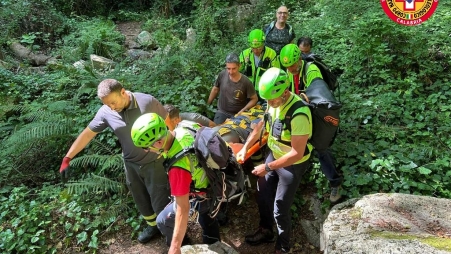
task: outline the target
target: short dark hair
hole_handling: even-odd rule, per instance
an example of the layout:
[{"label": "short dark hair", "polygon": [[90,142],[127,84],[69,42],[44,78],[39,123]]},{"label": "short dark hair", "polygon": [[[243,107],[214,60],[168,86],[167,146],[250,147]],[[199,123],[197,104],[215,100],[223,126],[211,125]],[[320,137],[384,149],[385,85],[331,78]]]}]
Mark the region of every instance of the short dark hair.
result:
[{"label": "short dark hair", "polygon": [[173,105],[171,104],[165,104],[164,107],[168,113],[170,119],[175,119],[173,118],[179,117],[180,110]]},{"label": "short dark hair", "polygon": [[303,45],[307,46],[313,47],[313,42],[311,38],[309,37],[300,37],[297,42],[298,47],[301,44],[305,44]]},{"label": "short dark hair", "polygon": [[120,93],[123,88],[122,84],[118,81],[114,79],[106,79],[102,81],[101,81],[98,86],[97,93],[98,97],[101,99],[109,95],[110,94],[115,92]]}]

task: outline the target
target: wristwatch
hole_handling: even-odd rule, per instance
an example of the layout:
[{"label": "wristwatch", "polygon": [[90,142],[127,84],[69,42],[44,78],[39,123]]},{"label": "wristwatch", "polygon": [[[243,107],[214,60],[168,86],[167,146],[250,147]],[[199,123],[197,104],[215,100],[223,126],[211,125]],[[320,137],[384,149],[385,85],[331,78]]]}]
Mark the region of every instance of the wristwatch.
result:
[{"label": "wristwatch", "polygon": [[265,170],[266,172],[270,172],[271,170],[268,165],[268,163],[266,163],[265,166]]}]

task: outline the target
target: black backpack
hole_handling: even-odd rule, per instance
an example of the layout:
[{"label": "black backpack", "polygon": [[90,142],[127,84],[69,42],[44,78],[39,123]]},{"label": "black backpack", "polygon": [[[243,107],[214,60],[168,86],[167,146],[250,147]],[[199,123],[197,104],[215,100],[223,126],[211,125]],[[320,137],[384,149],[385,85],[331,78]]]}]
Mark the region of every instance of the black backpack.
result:
[{"label": "black backpack", "polygon": [[320,150],[326,149],[332,145],[338,129],[340,117],[339,116],[341,105],[329,89],[324,80],[318,78],[313,80],[310,86],[305,91],[306,98],[295,103],[288,109],[284,120],[287,129],[291,132],[291,119],[298,114],[293,115],[294,111],[300,107],[307,106],[310,108],[312,117],[312,135],[309,141],[309,143],[313,145],[315,149]]},{"label": "black backpack", "polygon": [[215,129],[204,126],[197,130],[190,128],[186,128],[195,139],[192,145],[184,149],[178,153],[172,158],[166,160],[163,164],[168,173],[173,164],[181,158],[190,154],[195,154],[201,167],[205,170],[210,185],[205,191],[207,194],[207,198],[211,198],[212,202],[209,213],[212,218],[216,216],[222,202],[227,202],[239,198],[239,204],[241,203],[246,193],[246,189],[245,182],[249,183],[247,177],[245,177],[242,167],[236,160],[232,150],[216,131]]},{"label": "black backpack", "polygon": [[328,87],[331,91],[335,91],[339,86],[339,83],[336,75],[333,73],[331,71],[328,67],[322,60],[320,57],[314,54],[307,54],[309,55],[302,54],[302,58],[305,62],[305,63],[302,70],[303,76],[304,87],[305,87],[308,67],[313,63],[318,67],[322,75],[323,79],[326,83]]}]

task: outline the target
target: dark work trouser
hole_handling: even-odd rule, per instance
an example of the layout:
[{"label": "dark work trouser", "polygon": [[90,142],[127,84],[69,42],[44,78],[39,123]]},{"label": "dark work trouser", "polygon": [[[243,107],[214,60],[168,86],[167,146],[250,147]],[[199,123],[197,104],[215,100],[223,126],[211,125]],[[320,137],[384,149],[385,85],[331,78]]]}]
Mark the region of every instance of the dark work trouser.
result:
[{"label": "dark work trouser", "polygon": [[[309,167],[310,161],[309,159],[308,161],[271,171],[264,176],[259,178],[257,184],[258,195],[257,199],[260,216],[260,226],[266,229],[272,229],[274,222],[274,218],[277,225],[278,235],[276,243],[276,249],[284,248],[286,250],[290,250],[291,216],[291,206],[294,200],[295,194],[303,175]],[[266,159],[266,164],[275,160],[271,152]]]},{"label": "dark work trouser", "polygon": [[218,110],[217,110],[214,117],[214,120],[213,120],[215,124],[219,125],[225,122],[227,118],[229,118],[233,117],[233,115],[222,112],[221,112]]},{"label": "dark work trouser", "polygon": [[323,149],[321,150],[315,149],[316,153],[320,163],[321,169],[323,173],[329,181],[331,186],[332,187],[336,187],[340,186],[342,182],[342,178],[339,174],[336,168],[334,158],[331,151],[327,148],[328,149]]},{"label": "dark work trouser", "polygon": [[124,161],[127,185],[132,195],[139,212],[146,218],[152,217],[155,219],[154,215],[158,215],[170,201],[170,195],[168,177],[162,164],[164,159],[161,158],[153,162],[141,166],[135,163],[128,161]]},{"label": "dark work trouser", "polygon": [[[209,201],[205,201],[197,204],[197,205],[194,209],[198,210],[199,216],[198,221],[203,231],[202,235],[203,243],[206,244],[212,244],[220,240],[219,225],[217,219],[209,217]],[[166,208],[157,216],[157,225],[160,231],[166,238],[166,242],[168,246],[172,243],[173,232],[175,225],[175,220],[176,206],[175,202],[174,202],[166,206]]]}]

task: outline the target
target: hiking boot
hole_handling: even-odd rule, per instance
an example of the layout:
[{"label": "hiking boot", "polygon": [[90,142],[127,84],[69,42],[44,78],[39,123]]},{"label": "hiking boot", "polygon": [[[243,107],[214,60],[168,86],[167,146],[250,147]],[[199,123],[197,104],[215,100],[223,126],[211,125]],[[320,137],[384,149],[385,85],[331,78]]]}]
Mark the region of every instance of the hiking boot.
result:
[{"label": "hiking boot", "polygon": [[263,227],[259,227],[256,231],[255,233],[248,235],[245,236],[245,240],[248,244],[253,245],[257,245],[263,243],[275,242],[274,241],[274,235],[272,231],[272,230],[261,228]]},{"label": "hiking boot", "polygon": [[145,243],[149,242],[153,237],[159,233],[159,228],[158,230],[157,226],[148,226],[139,234],[138,239],[139,242],[144,244]]},{"label": "hiking boot", "polygon": [[341,191],[341,186],[336,186],[338,187],[331,187],[330,200],[333,203],[335,203],[340,200],[342,196],[341,197],[340,189]]}]

